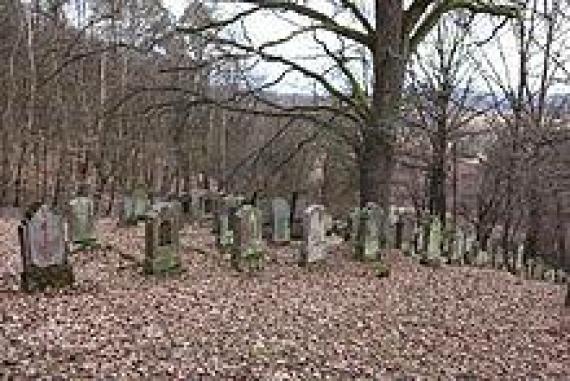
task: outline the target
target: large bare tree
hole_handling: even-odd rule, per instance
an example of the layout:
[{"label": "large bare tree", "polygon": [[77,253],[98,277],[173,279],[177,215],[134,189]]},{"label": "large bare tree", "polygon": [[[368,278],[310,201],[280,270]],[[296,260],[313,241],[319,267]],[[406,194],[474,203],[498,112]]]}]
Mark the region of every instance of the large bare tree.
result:
[{"label": "large bare tree", "polygon": [[[395,143],[400,115],[400,101],[404,78],[403,73],[408,60],[442,15],[457,9],[465,9],[475,14],[484,13],[506,18],[516,17],[518,12],[515,6],[495,4],[491,2],[456,0],[448,1],[416,0],[406,9],[402,0],[376,0],[372,2],[357,2],[348,0],[330,1],[323,7],[323,2],[293,1],[242,0],[233,3],[234,13],[198,27],[179,26],[178,30],[188,34],[202,34],[209,42],[248,59],[279,64],[283,69],[282,75],[257,88],[261,90],[274,86],[293,73],[318,85],[331,99],[325,109],[335,112],[345,118],[340,124],[353,124],[356,130],[351,141],[355,154],[359,175],[360,200],[361,204],[371,201],[380,203],[385,210],[389,208]],[[265,12],[280,18],[285,18],[291,27],[286,36],[259,43],[253,42],[247,29],[247,20]],[[278,47],[284,47],[292,41],[302,38],[312,41],[320,52],[310,57],[311,64],[279,51]],[[298,113],[308,112],[315,107],[296,107]],[[324,59],[322,66],[315,69],[314,60]],[[358,63],[363,61],[365,68],[362,73]]]}]

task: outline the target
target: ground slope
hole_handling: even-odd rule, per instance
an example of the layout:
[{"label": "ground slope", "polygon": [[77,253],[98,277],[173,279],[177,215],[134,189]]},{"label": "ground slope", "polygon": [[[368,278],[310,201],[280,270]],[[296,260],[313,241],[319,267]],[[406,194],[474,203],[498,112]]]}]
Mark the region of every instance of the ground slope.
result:
[{"label": "ground slope", "polygon": [[0,376],[34,378],[58,375],[67,378],[111,378],[298,379],[394,379],[405,376],[421,379],[453,379],[472,376],[478,379],[570,379],[570,312],[562,309],[565,287],[533,281],[520,281],[508,273],[470,268],[445,267],[438,270],[425,268],[397,253],[391,253],[388,259],[393,269],[389,279],[376,279],[372,264],[353,263],[342,245],[336,247],[328,263],[307,270],[295,266],[295,247],[270,249],[271,259],[263,272],[251,276],[230,271],[227,261],[213,250],[213,240],[207,229],[186,228],[183,235],[183,259],[185,272],[173,278],[145,278],[136,262],[142,260],[143,228],[118,229],[112,220],[99,221],[98,228],[101,241],[112,248],[74,254],[71,260],[76,273],[76,287],[65,292],[25,295],[17,290],[18,248],[15,220],[0,221]]}]

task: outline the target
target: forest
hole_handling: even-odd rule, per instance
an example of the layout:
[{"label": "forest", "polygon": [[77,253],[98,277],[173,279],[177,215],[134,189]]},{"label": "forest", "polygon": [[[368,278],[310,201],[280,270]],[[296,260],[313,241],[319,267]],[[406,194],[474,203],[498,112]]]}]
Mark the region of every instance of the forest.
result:
[{"label": "forest", "polygon": [[564,380],[570,378],[570,23],[570,4],[557,0],[409,0],[241,0],[237,1],[171,0],[0,0],[0,377],[8,379],[185,379],[294,380],[300,379],[423,380],[533,379]]}]

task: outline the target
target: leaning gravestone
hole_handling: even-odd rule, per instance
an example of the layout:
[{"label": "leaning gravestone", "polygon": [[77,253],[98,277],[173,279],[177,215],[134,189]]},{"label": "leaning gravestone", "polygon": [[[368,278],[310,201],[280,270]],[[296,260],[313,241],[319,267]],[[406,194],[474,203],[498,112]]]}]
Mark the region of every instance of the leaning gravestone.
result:
[{"label": "leaning gravestone", "polygon": [[178,269],[180,265],[179,246],[180,248],[179,237],[181,205],[177,202],[159,202],[153,206],[146,216],[145,229],[145,252],[144,269],[146,274],[153,274],[169,272]]},{"label": "leaning gravestone", "polygon": [[62,217],[54,212],[45,204],[28,210],[18,229],[23,267],[22,279],[22,288],[28,292],[53,287],[58,288],[73,284],[73,271],[67,260],[68,250],[66,245],[64,225]]},{"label": "leaning gravestone", "polygon": [[80,196],[75,198],[69,202],[69,220],[71,241],[75,243],[86,244],[92,243],[96,240],[94,222],[94,205],[92,200],[88,197],[84,196]]},{"label": "leaning gravestone", "polygon": [[299,264],[303,266],[326,259],[327,253],[327,248],[325,226],[325,208],[321,205],[311,205],[305,210],[303,222],[304,226],[303,233],[304,238],[300,253],[300,259]]},{"label": "leaning gravestone", "polygon": [[230,228],[233,232],[233,240],[231,256],[232,267],[237,270],[241,270],[245,261],[249,266],[250,270],[254,267],[259,269],[263,261],[262,220],[261,211],[256,207],[249,205],[242,205],[235,214],[230,216]]},{"label": "leaning gravestone", "polygon": [[276,198],[272,200],[271,210],[272,212],[272,238],[273,242],[283,244],[287,244],[290,240],[290,210],[288,202],[283,198]]}]

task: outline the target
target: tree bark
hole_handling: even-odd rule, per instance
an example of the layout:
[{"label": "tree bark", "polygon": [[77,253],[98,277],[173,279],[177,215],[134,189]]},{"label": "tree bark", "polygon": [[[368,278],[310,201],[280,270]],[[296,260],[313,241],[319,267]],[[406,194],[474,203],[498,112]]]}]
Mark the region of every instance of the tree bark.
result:
[{"label": "tree bark", "polygon": [[403,66],[405,62],[405,57],[402,48],[402,3],[398,0],[376,0],[376,50],[373,57],[374,77],[371,116],[363,132],[363,143],[359,153],[360,195],[360,203],[362,207],[368,202],[377,202],[387,215],[390,203],[390,194],[393,165],[393,143],[403,80]]}]

